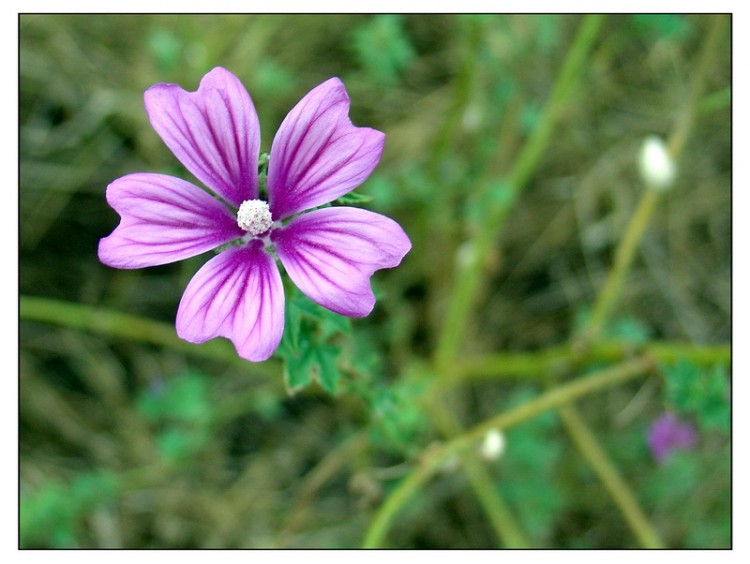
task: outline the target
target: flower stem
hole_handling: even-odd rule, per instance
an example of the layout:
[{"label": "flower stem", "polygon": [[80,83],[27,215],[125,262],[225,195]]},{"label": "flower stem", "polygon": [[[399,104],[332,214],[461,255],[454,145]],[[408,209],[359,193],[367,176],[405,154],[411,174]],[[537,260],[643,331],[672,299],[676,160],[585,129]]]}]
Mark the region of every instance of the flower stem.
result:
[{"label": "flower stem", "polygon": [[591,317],[587,326],[584,338],[587,343],[592,343],[596,341],[619,295],[623,284],[638,249],[643,236],[649,224],[657,203],[660,193],[656,191],[646,189],[643,194],[636,209],[629,222],[625,232],[616,249],[613,265],[595,303]]},{"label": "flower stem", "polygon": [[513,549],[532,548],[531,544],[518,524],[511,510],[493,482],[489,473],[474,456],[470,455],[463,460],[463,467],[485,512],[489,517],[504,547]]},{"label": "flower stem", "polygon": [[472,240],[466,243],[462,254],[465,258],[457,268],[445,318],[438,340],[435,356],[436,366],[439,372],[446,372],[453,362],[464,337],[468,319],[473,309],[482,278],[483,259],[487,254],[513,205],[533,173],[544,151],[550,143],[554,127],[577,83],[587,57],[597,36],[603,20],[602,15],[590,15],[585,17],[578,31],[541,116],[539,124],[525,144],[504,182],[505,192],[502,198],[493,200],[489,194],[490,178],[485,181],[484,191],[489,201],[479,222],[479,226]]},{"label": "flower stem", "polygon": [[[499,492],[493,487],[491,477],[483,465],[472,455],[467,455],[462,462],[463,466],[475,495],[494,527],[501,545],[510,548],[527,548],[531,546]],[[424,398],[433,417],[433,421],[444,437],[449,440],[461,434],[462,429],[453,411],[446,406],[442,398],[433,393],[428,393]]]},{"label": "flower stem", "polygon": [[460,361],[455,367],[454,372],[434,385],[440,389],[465,380],[476,380],[515,377],[548,379],[551,375],[562,372],[557,367],[566,367],[577,358],[583,363],[596,362],[620,362],[638,353],[651,358],[658,363],[670,363],[684,358],[695,364],[705,365],[728,364],[731,358],[731,350],[729,345],[699,346],[690,344],[654,341],[641,344],[615,341],[607,341],[593,344],[581,358],[575,349],[566,344],[532,352],[513,353],[509,352],[494,353]]},{"label": "flower stem", "polygon": [[528,420],[548,410],[560,407],[586,396],[630,380],[651,370],[653,366],[652,360],[644,356],[622,364],[553,388],[533,400],[506,411],[479,424],[447,442],[441,448],[430,451],[413,471],[399,483],[379,508],[368,529],[363,546],[367,548],[376,548],[382,545],[389,527],[398,512],[415,493],[423,483],[429,479],[445,460],[479,441],[488,430],[495,429],[506,429]]},{"label": "flower stem", "polygon": [[609,493],[636,537],[643,548],[665,548],[665,545],[639,505],[635,497],[615,466],[609,459],[596,438],[573,405],[568,405],[559,409],[559,413],[573,441]]},{"label": "flower stem", "polygon": [[[88,305],[46,298],[27,296],[20,296],[20,320],[35,321],[86,331],[111,337],[116,337],[143,342],[180,351],[198,357],[226,361],[232,363],[248,363],[238,357],[232,346],[227,342],[217,340],[199,345],[189,343],[178,338],[173,325],[141,317]],[[263,374],[278,376],[279,368],[277,361],[270,360],[264,363],[253,363],[253,369]]]},{"label": "flower stem", "polygon": [[[441,327],[434,359],[439,378],[445,377],[451,370],[464,337],[468,319],[474,306],[482,277],[483,260],[492,246],[506,216],[533,172],[550,141],[554,127],[561,112],[576,84],[587,55],[598,33],[603,16],[587,16],[582,23],[555,83],[537,129],[531,135],[524,146],[507,178],[503,198],[494,198],[489,179],[485,179],[484,189],[480,188],[488,202],[472,240],[468,242],[461,253],[465,260],[457,265],[454,275],[454,284],[450,297],[446,319]],[[486,485],[491,481],[485,470],[477,461],[470,458],[465,463],[470,482],[503,542],[519,546],[528,546],[528,542],[513,521],[499,494]],[[450,437],[461,431],[454,414],[437,398],[433,398],[433,413],[436,423],[445,437]],[[484,496],[491,490],[494,495]]]},{"label": "flower stem", "polygon": [[[665,546],[639,505],[635,496],[622,478],[593,433],[588,428],[574,405],[569,405],[559,411],[566,430],[595,472],[644,548],[660,548]],[[572,361],[575,367],[585,353],[597,340],[615,304],[646,230],[656,208],[661,192],[646,188],[616,250],[613,265],[595,303],[592,315],[583,333],[582,341],[576,344],[576,358]],[[690,98],[681,119],[670,136],[668,145],[672,158],[676,159],[684,147],[690,133],[718,39],[723,31],[724,18],[716,18],[702,47],[692,85]]]}]

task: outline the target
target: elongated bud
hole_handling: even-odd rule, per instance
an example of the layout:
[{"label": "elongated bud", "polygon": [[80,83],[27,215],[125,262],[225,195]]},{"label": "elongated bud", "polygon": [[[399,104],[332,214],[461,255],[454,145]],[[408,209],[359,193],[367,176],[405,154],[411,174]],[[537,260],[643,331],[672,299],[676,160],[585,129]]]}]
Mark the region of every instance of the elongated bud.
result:
[{"label": "elongated bud", "polygon": [[663,140],[659,136],[651,135],[644,140],[639,153],[638,161],[638,165],[642,180],[646,184],[647,188],[659,191],[666,191],[673,185],[676,174],[676,166],[674,161],[669,153]]}]

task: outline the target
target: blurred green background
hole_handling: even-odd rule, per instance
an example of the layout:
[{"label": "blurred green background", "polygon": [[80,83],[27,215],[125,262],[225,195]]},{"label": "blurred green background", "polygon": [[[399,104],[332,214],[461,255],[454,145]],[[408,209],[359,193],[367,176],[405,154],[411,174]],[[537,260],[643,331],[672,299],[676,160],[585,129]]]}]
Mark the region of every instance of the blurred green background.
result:
[{"label": "blurred green background", "polygon": [[[728,344],[730,340],[731,162],[730,17],[693,15],[610,15],[598,21],[551,122],[547,108],[587,19],[578,15],[20,15],[20,544],[24,547],[360,547],[392,494],[446,438],[577,377],[651,350],[655,365],[648,377],[606,389],[579,402],[583,419],[664,546],[719,548],[731,545]],[[253,98],[262,126],[262,149],[267,151],[279,122],[306,92],[331,76],[342,77],[352,101],[352,121],[387,133],[384,159],[358,192],[373,199],[361,205],[399,220],[414,244],[400,267],[374,275],[377,309],[366,319],[338,322],[314,309],[299,321],[320,335],[333,367],[312,367],[319,380],[293,394],[286,390],[283,357],[258,366],[240,360],[223,340],[199,346],[180,342],[174,334],[174,318],[183,288],[211,254],[173,265],[122,272],[98,263],[96,245],[119,221],[103,197],[108,182],[131,172],[162,172],[192,179],[152,130],[142,105],[143,90],[160,81],[195,90],[202,75],[218,64],[240,77]],[[502,546],[625,548],[645,545],[592,462],[575,448],[568,419],[550,409],[505,431],[505,450],[487,462],[466,451],[473,465],[445,464],[401,505],[381,546],[407,548],[486,548]],[[678,176],[673,190],[661,196],[600,337],[615,356],[593,349],[562,369],[553,360],[565,357],[607,281],[618,246],[645,191],[635,163],[640,143],[653,133],[679,144]],[[650,423],[667,409],[697,429],[697,443],[657,464],[645,439]],[[462,307],[467,321],[452,334],[449,311],[462,300],[456,288],[481,232],[488,240],[474,267],[479,282]],[[474,378],[462,365],[496,354],[500,368]],[[537,134],[546,141],[533,156],[523,150]],[[530,162],[523,183],[507,175]],[[449,391],[434,385],[454,375]],[[424,398],[440,395],[439,411]],[[309,365],[290,375],[305,380]],[[512,358],[527,368],[509,370]]]}]

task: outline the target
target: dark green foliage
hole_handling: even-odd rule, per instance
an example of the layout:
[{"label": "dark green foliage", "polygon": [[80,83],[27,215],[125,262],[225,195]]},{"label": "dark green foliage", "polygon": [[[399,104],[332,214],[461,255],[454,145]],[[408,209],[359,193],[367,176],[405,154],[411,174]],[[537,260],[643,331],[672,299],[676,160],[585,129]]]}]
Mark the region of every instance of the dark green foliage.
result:
[{"label": "dark green foliage", "polygon": [[104,470],[97,470],[80,474],[69,482],[64,484],[49,482],[39,488],[21,492],[20,509],[20,545],[25,548],[47,547],[64,548],[78,546],[83,519],[94,512],[99,508],[115,501],[118,493],[118,476]]},{"label": "dark green foliage", "polygon": [[415,57],[413,48],[403,27],[405,17],[398,15],[376,15],[360,26],[352,32],[352,46],[359,62],[369,79],[376,83],[394,86],[408,69]]},{"label": "dark green foliage", "polygon": [[679,412],[696,417],[701,426],[707,430],[718,430],[728,434],[730,424],[729,381],[725,365],[716,365],[708,368],[696,366],[684,359],[674,364],[663,367],[664,376],[666,383],[666,399],[669,405]]},{"label": "dark green foliage", "polygon": [[[564,509],[570,501],[569,494],[560,479],[562,472],[561,461],[564,455],[565,446],[554,439],[559,430],[559,422],[553,413],[547,413],[507,432],[505,452],[497,462],[500,488],[517,513],[524,530],[528,532],[534,542],[541,546],[548,545],[554,532],[555,527]],[[509,405],[516,405],[534,397],[533,391],[527,389],[518,391],[510,401]]]},{"label": "dark green foliage", "polygon": [[166,460],[182,459],[201,450],[208,442],[210,438],[208,426],[215,412],[211,405],[206,377],[194,372],[189,372],[168,380],[155,382],[139,397],[138,406],[146,421],[156,426],[158,431],[157,442],[159,452]]}]

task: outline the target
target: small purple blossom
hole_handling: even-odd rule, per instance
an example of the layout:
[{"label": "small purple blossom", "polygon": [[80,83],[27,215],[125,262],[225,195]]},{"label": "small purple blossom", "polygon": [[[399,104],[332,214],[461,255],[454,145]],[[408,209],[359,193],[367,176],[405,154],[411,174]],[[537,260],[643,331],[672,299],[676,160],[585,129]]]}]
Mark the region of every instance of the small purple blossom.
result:
[{"label": "small purple blossom", "polygon": [[276,256],[293,282],[313,301],[344,316],[365,317],[376,304],[369,279],[376,270],[398,266],[412,244],[397,222],[371,211],[341,206],[311,209],[331,202],[353,190],[369,176],[381,158],[385,134],[367,127],[354,127],[348,116],[350,102],[342,81],[332,77],[309,92],[287,115],[273,140],[268,163],[267,186],[268,202],[259,199],[258,163],[261,131],[253,102],[238,78],[224,68],[215,68],[204,76],[196,92],[188,92],[175,84],[158,84],[145,91],[145,107],[152,126],[182,164],[222,200],[189,182],[164,174],[132,173],[113,181],[106,190],[107,201],[122,218],[116,229],[99,243],[99,260],[112,267],[128,269],[160,265],[185,259],[233,243],[205,264],[190,281],[179,304],[176,320],[177,336],[198,344],[219,336],[230,339],[241,357],[254,362],[268,359],[278,347],[284,328],[284,293]]},{"label": "small purple blossom", "polygon": [[654,458],[657,462],[662,463],[674,450],[690,448],[696,443],[696,434],[694,428],[690,425],[679,420],[676,416],[669,412],[665,412],[653,422],[648,432],[648,443]]}]

